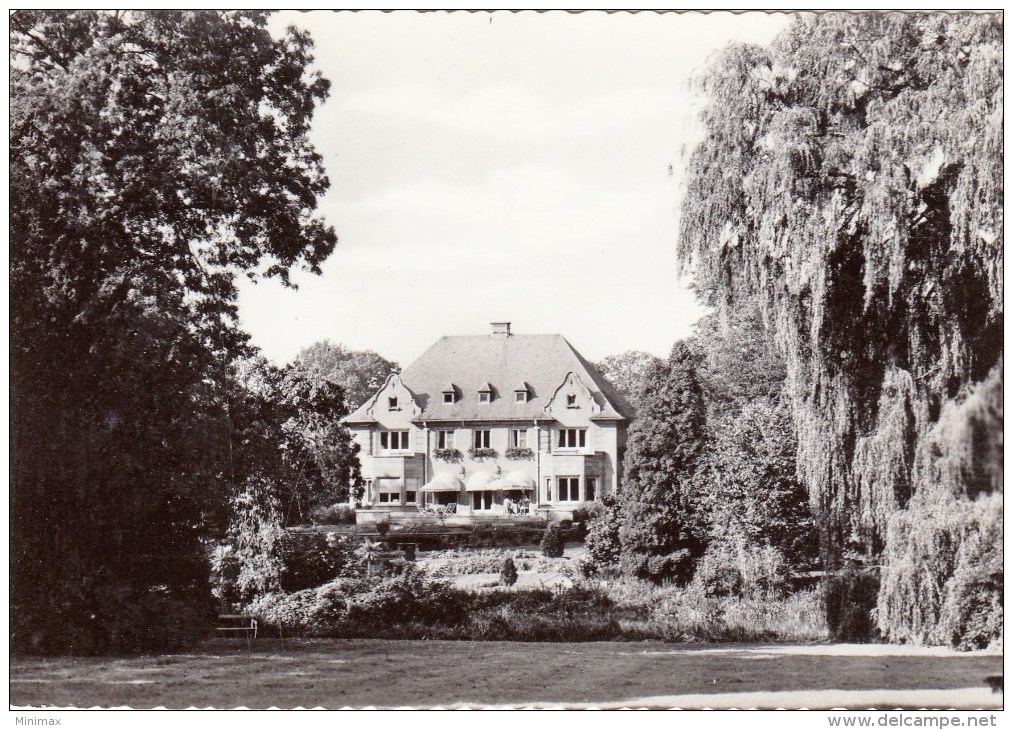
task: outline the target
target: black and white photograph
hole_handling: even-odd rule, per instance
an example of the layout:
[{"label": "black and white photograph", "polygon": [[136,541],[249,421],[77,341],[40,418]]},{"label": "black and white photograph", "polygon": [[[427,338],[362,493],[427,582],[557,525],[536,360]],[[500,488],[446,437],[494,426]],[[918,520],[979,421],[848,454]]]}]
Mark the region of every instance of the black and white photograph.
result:
[{"label": "black and white photograph", "polygon": [[[9,9],[9,702],[13,724],[137,723],[137,715],[80,710],[507,709],[817,710],[776,716],[786,725],[1001,727],[1003,706],[1004,28],[1003,11],[259,10]],[[678,714],[687,727],[758,722],[756,714]],[[335,716],[316,713],[297,720],[334,728]],[[144,714],[173,726],[189,716]]]}]

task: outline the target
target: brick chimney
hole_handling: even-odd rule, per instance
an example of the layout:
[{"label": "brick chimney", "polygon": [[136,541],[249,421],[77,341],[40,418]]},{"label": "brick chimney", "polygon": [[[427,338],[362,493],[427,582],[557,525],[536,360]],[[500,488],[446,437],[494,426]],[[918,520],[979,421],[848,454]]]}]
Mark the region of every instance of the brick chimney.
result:
[{"label": "brick chimney", "polygon": [[511,322],[492,322],[491,324],[493,337],[504,338],[510,336],[510,330]]}]

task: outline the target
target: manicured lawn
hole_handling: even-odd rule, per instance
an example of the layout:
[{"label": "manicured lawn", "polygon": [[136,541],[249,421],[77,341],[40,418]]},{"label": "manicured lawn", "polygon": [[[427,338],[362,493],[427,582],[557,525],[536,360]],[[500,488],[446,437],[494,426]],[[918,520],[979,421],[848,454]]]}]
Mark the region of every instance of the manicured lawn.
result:
[{"label": "manicured lawn", "polygon": [[[1002,656],[874,646],[693,646],[653,643],[587,643],[583,644],[360,640],[293,640],[259,639],[248,652],[245,641],[214,640],[195,653],[129,658],[15,658],[11,660],[10,699],[12,706],[142,707],[317,707],[507,705],[600,704],[636,701],[639,706],[671,706],[673,696],[706,695],[727,703],[728,693],[760,693],[844,690],[832,697],[852,697],[857,706],[871,706],[862,699],[862,690],[972,690],[975,706],[987,706],[990,696],[982,691],[985,676],[1002,674]],[[916,706],[953,706],[952,694],[912,693]],[[899,700],[878,699],[879,703],[907,704]],[[995,695],[991,706],[1001,706],[1001,695]]]}]

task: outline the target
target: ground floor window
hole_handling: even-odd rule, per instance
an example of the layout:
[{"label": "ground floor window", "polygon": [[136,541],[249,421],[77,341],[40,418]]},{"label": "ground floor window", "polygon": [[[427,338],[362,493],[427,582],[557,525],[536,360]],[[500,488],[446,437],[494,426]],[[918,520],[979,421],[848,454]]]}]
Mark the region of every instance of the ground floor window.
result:
[{"label": "ground floor window", "polygon": [[408,504],[415,504],[417,501],[416,491],[406,491],[405,496],[405,502]]},{"label": "ground floor window", "polygon": [[477,511],[484,511],[492,509],[493,497],[493,493],[490,491],[478,491],[476,492],[472,492],[473,505],[473,509]]},{"label": "ground floor window", "polygon": [[401,505],[401,490],[402,486],[400,478],[377,478],[377,504]]},{"label": "ground floor window", "polygon": [[580,481],[579,477],[559,477],[557,481],[558,487],[558,491],[557,502],[580,502]]},{"label": "ground floor window", "polygon": [[598,494],[597,487],[598,481],[596,477],[587,477],[585,480],[585,500],[592,500],[599,499],[601,495]]},{"label": "ground floor window", "polygon": [[544,489],[544,497],[543,501],[546,503],[550,503],[552,501],[551,482],[551,478],[546,478]]}]

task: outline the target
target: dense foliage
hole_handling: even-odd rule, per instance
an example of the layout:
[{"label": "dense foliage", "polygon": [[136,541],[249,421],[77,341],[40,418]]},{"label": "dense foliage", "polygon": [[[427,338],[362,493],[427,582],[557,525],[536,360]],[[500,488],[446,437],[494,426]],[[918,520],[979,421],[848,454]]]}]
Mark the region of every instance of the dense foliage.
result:
[{"label": "dense foliage", "polygon": [[622,503],[613,495],[606,495],[602,501],[603,509],[596,513],[588,522],[586,529],[585,544],[589,558],[593,565],[600,567],[618,565],[621,551],[620,533],[623,517]]},{"label": "dense foliage", "polygon": [[[880,629],[893,638],[934,635],[917,615],[924,584],[951,585],[957,567],[945,560],[915,558],[940,523],[914,517],[936,509],[972,520],[947,528],[952,538],[967,531],[988,535],[989,529],[958,504],[1001,489],[1001,415],[972,421],[971,409],[952,411],[980,385],[1001,388],[1002,278],[1002,23],[995,15],[833,13],[802,16],[767,49],[739,45],[729,48],[701,81],[709,102],[701,116],[707,135],[692,154],[682,210],[679,256],[695,269],[705,300],[724,311],[758,299],[787,361],[787,383],[798,440],[798,468],[817,513],[825,559],[831,569],[848,569],[856,554],[873,567],[885,550],[884,582],[890,598],[881,597]],[[940,432],[941,415],[951,411],[954,420]]]},{"label": "dense foliage", "polygon": [[723,423],[734,419],[742,409],[760,402],[774,404],[782,399],[786,375],[785,363],[758,308],[753,302],[743,301],[732,311],[715,312],[702,317],[696,324],[689,345],[699,356],[697,371],[706,402],[708,421],[712,430],[719,429]]},{"label": "dense foliage", "polygon": [[[626,531],[627,553],[645,552],[642,546],[659,541],[650,531],[635,534],[623,525],[638,511],[642,521],[654,521],[657,529],[682,533],[679,547],[658,544],[653,558],[657,568],[664,561],[685,580],[695,567],[701,570],[704,591],[713,595],[752,595],[785,586],[790,573],[812,569],[818,563],[815,523],[808,504],[808,495],[795,474],[796,444],[790,410],[784,406],[785,363],[773,343],[756,306],[744,306],[735,310],[707,315],[696,326],[696,335],[675,349],[686,361],[675,369],[684,375],[686,367],[697,381],[699,396],[682,400],[664,396],[665,388],[673,386],[665,363],[641,384],[646,405],[631,433],[631,451],[634,457],[625,474],[628,486],[632,476],[649,467],[642,473],[656,484],[668,483],[668,488],[654,489],[639,506],[629,497],[630,486],[623,487],[626,498],[621,503],[608,498],[588,522],[586,542],[592,572],[621,563],[621,534]],[[645,577],[647,571],[642,556],[633,562],[628,556],[623,568]],[[685,495],[666,527],[662,508]],[[665,462],[666,452],[685,453],[691,456],[675,464]],[[643,540],[640,551],[632,543]],[[687,429],[679,420],[689,418]]]},{"label": "dense foliage", "polygon": [[797,478],[795,468],[796,442],[788,408],[776,401],[757,400],[735,416],[716,425],[696,478],[701,485],[701,504],[710,519],[710,539],[715,542],[749,545],[756,548],[771,547],[778,551],[787,565],[796,570],[811,570],[819,561],[818,534],[805,487]]},{"label": "dense foliage", "polygon": [[658,581],[666,579],[687,580],[692,574],[693,561],[704,551],[707,530],[706,516],[701,513],[693,479],[706,437],[706,415],[703,394],[696,372],[698,358],[685,343],[676,343],[667,363],[653,367],[648,376],[640,417],[630,431],[621,496],[624,517],[619,531],[622,569],[629,574]]},{"label": "dense foliage", "polygon": [[[295,30],[272,40],[263,12],[18,11],[11,16],[10,296],[11,308],[11,582],[12,646],[15,650],[91,652],[150,649],[190,640],[212,610],[202,534],[225,523],[226,497],[259,476],[245,473],[232,410],[237,400],[232,359],[249,352],[235,319],[235,275],[287,277],[294,265],[314,271],[335,246],[335,234],[313,212],[328,183],[307,135],[311,110],[327,93],[327,82],[309,71],[311,40]],[[194,618],[181,628],[178,617]]]},{"label": "dense foliage", "polygon": [[554,558],[560,557],[564,554],[565,548],[565,541],[559,524],[555,522],[550,522],[546,527],[540,545],[541,552],[545,557]]},{"label": "dense foliage", "polygon": [[358,497],[363,493],[357,447],[340,418],[348,413],[340,387],[326,380],[317,380],[292,367],[277,368],[258,356],[239,363],[237,370],[242,390],[235,394],[232,410],[233,427],[242,437],[241,451],[245,468],[254,468],[273,477],[276,496],[280,499],[283,519],[286,524],[308,523],[314,511],[341,502],[347,502],[350,495]]},{"label": "dense foliage", "polygon": [[508,587],[513,585],[517,582],[518,574],[516,566],[512,557],[508,556],[503,560],[503,564],[500,573],[500,584]]},{"label": "dense foliage", "polygon": [[607,356],[595,364],[595,368],[609,381],[636,411],[640,411],[647,376],[651,369],[660,363],[661,359],[647,352],[630,350],[620,354]]},{"label": "dense foliage", "polygon": [[375,393],[385,382],[388,376],[400,371],[399,365],[371,351],[353,351],[325,339],[301,350],[292,363],[292,369],[303,377],[316,383],[324,381],[340,386],[349,411],[353,411]]},{"label": "dense foliage", "polygon": [[259,597],[245,609],[256,616],[266,636],[278,631],[284,636],[343,637],[534,641],[664,640],[669,641],[825,641],[826,632],[814,591],[784,596],[767,593],[751,598],[710,597],[693,584],[687,587],[661,586],[635,579],[623,578],[587,583],[578,579],[569,587],[523,589],[516,586],[469,591],[453,587],[449,582],[430,579],[408,567],[397,574],[374,578],[342,577],[313,588],[292,593],[276,592]]}]

